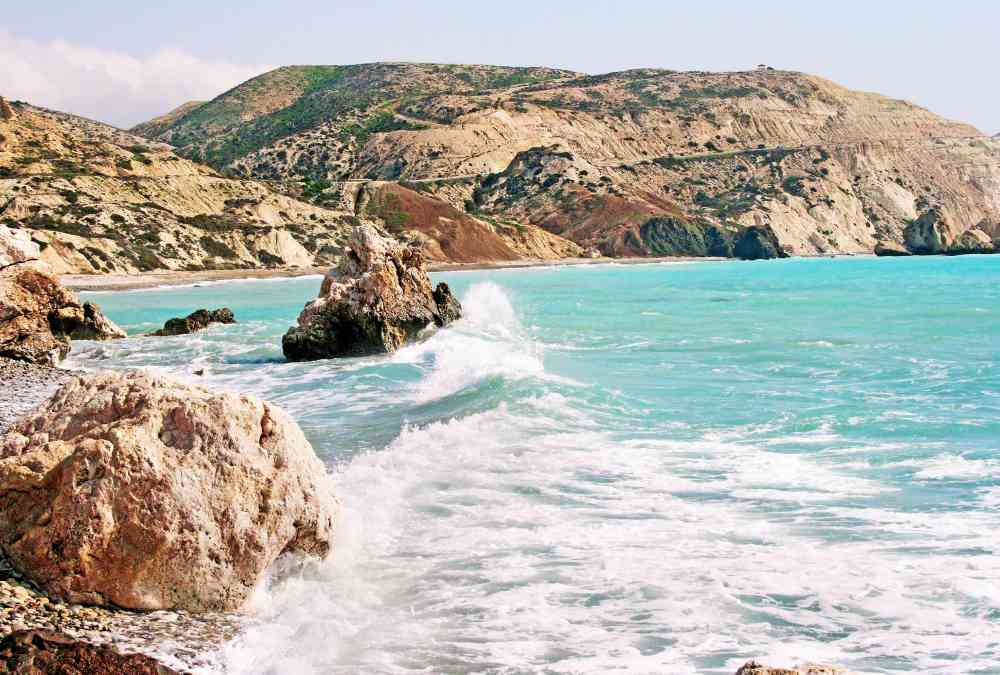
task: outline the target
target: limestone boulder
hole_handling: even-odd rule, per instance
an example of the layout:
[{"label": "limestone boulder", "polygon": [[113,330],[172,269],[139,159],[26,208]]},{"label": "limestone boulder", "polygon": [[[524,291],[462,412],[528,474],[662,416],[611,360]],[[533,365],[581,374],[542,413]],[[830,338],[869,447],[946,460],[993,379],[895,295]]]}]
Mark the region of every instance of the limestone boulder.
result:
[{"label": "limestone boulder", "polygon": [[55,277],[32,267],[14,266],[0,272],[0,356],[46,365],[55,365],[69,353],[71,339],[107,340],[125,337],[125,332],[104,316],[96,304],[82,303],[74,293],[62,286]]},{"label": "limestone boulder", "polygon": [[339,266],[324,278],[319,297],[307,305],[298,318],[298,324],[287,331],[282,343],[285,356],[293,361],[394,352],[429,326],[445,326],[461,316],[461,307],[444,282],[433,289],[420,251],[383,236],[372,226],[363,224],[353,230],[349,246]]},{"label": "limestone boulder", "polygon": [[185,317],[179,318],[172,318],[166,321],[163,328],[149,334],[153,336],[172,336],[188,334],[202,330],[215,323],[226,324],[236,324],[234,313],[228,308],[221,308],[215,310],[199,309]]},{"label": "limestone boulder", "polygon": [[24,630],[9,634],[0,641],[0,674],[37,675],[180,675],[176,671],[147,656],[135,654],[124,654],[109,646],[98,646],[81,641],[64,634],[45,630]]},{"label": "limestone boulder", "polygon": [[215,392],[141,372],[105,372],[72,379],[33,415],[12,428],[0,441],[0,546],[13,565],[52,597],[68,602],[143,610],[240,611],[269,566],[283,553],[323,557],[331,550],[338,504],[323,466],[297,425],[279,408],[251,396]]},{"label": "limestone boulder", "polygon": [[903,233],[906,248],[912,253],[920,255],[934,255],[946,252],[950,244],[947,225],[942,215],[935,208],[922,213],[919,217],[908,224]]}]

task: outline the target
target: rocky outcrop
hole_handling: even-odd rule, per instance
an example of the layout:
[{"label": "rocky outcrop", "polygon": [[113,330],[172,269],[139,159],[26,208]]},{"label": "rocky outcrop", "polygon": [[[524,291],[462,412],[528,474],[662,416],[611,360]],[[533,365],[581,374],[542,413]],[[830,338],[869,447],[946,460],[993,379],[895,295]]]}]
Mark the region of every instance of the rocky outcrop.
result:
[{"label": "rocky outcrop", "polygon": [[190,334],[204,329],[213,323],[228,324],[236,323],[234,313],[228,308],[222,308],[214,310],[199,309],[185,317],[168,319],[165,323],[163,328],[150,334],[150,336],[172,336]]},{"label": "rocky outcrop", "polygon": [[874,249],[875,256],[886,257],[905,257],[910,256],[913,254],[902,245],[898,243],[889,241],[883,241],[877,243]]},{"label": "rocky outcrop", "polygon": [[733,257],[750,260],[787,257],[769,226],[725,227],[709,223],[687,221],[676,217],[650,218],[639,230],[636,236],[630,233],[624,240],[624,246],[637,251],[643,250],[658,256]]},{"label": "rocky outcrop", "polygon": [[40,248],[31,238],[30,232],[23,230],[14,230],[0,223],[0,269],[26,262],[37,261],[40,256]]},{"label": "rocky outcrop", "polygon": [[56,632],[43,630],[25,630],[9,634],[0,641],[0,674],[35,675],[181,675],[176,671],[147,656],[136,654],[124,654],[111,647],[93,645]]},{"label": "rocky outcrop", "polygon": [[393,352],[431,325],[443,326],[460,317],[461,307],[444,282],[433,289],[424,267],[424,261],[419,251],[382,236],[371,225],[360,225],[354,229],[348,251],[338,268],[324,279],[319,297],[307,305],[299,316],[298,324],[285,334],[282,345],[285,356],[292,361]]},{"label": "rocky outcrop", "polygon": [[935,210],[927,210],[907,225],[903,233],[905,245],[910,252],[918,255],[939,254],[946,252],[949,247],[948,230],[946,223],[939,212]]},{"label": "rocky outcrop", "polygon": [[737,671],[736,675],[849,675],[848,671],[835,667],[816,664],[805,664],[794,669],[774,668],[763,665],[755,661],[750,661],[743,666]]},{"label": "rocky outcrop", "polygon": [[948,251],[951,254],[982,254],[993,253],[997,250],[994,241],[982,230],[977,228],[973,228],[962,233],[953,241]]},{"label": "rocky outcrop", "polygon": [[125,337],[125,333],[102,314],[97,306],[91,303],[81,303],[76,295],[61,285],[55,277],[33,268],[16,266],[0,272],[0,356],[46,365],[55,365],[69,353],[71,339],[105,340]]},{"label": "rocky outcrop", "polygon": [[180,609],[197,611],[241,609],[266,570],[283,552],[325,557],[331,548],[337,505],[323,467],[297,425],[281,409],[252,397],[211,391],[138,372],[79,376],[65,385],[35,414],[14,427],[0,442],[0,546],[14,567],[54,598],[80,604],[108,605],[141,610]]}]

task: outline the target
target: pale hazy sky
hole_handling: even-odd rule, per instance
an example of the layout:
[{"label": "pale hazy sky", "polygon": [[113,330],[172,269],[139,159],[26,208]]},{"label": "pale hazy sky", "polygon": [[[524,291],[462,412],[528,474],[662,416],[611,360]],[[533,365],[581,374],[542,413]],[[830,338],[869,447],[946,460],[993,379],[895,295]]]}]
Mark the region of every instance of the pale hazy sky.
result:
[{"label": "pale hazy sky", "polygon": [[452,2],[385,0],[370,2],[326,0],[255,1],[183,0],[147,3],[134,0],[51,1],[7,3],[0,24],[0,94],[128,126],[194,98],[210,98],[253,75],[278,65],[358,63],[384,60],[553,66],[594,73],[638,67],[713,70],[747,69],[759,63],[821,75],[845,85],[909,100],[948,117],[966,121],[989,133],[1000,132],[1000,2],[953,0],[946,2],[855,0],[821,3],[800,1],[680,2],[637,0],[626,2],[513,0]]}]

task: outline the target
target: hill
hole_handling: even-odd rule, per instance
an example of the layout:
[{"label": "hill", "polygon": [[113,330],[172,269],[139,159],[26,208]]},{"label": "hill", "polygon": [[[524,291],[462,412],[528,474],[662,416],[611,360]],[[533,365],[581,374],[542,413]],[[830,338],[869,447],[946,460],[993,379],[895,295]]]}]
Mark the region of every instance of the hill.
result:
[{"label": "hill", "polygon": [[[349,228],[364,218],[384,227],[374,207],[370,211],[333,201],[329,192],[310,202],[299,185],[290,190],[255,179],[224,176],[214,169],[178,155],[172,147],[94,121],[17,102],[10,104],[0,97],[0,223],[27,231],[43,249],[43,257],[57,272],[76,273],[132,272],[159,269],[183,270],[300,267],[331,264],[340,256]],[[551,257],[580,254],[578,246],[537,228],[510,228],[467,217],[450,220],[442,213],[443,220],[424,223],[423,229],[407,235],[420,241],[440,260],[463,262],[505,260],[528,256]],[[149,131],[167,127],[202,107],[194,102],[143,127]],[[397,184],[391,188],[413,205],[428,199]],[[361,185],[350,196],[360,196]],[[448,242],[462,240],[461,248]],[[376,185],[363,187],[378,193]]]},{"label": "hill", "polygon": [[[994,232],[1000,219],[1000,144],[968,125],[949,121],[905,101],[850,90],[812,75],[767,69],[728,73],[686,72],[646,69],[590,76],[552,69],[381,63],[349,66],[293,66],[266,73],[158,126],[137,128],[153,140],[173,144],[182,156],[207,163],[227,175],[301,183],[314,203],[337,203],[349,181],[375,180],[420,187],[420,192],[480,221],[536,226],[610,255],[735,254],[741,237],[774,243],[772,254],[867,253],[881,243],[903,244],[906,225],[933,210],[952,236],[974,227]],[[398,211],[399,231],[426,229],[417,212]]]}]

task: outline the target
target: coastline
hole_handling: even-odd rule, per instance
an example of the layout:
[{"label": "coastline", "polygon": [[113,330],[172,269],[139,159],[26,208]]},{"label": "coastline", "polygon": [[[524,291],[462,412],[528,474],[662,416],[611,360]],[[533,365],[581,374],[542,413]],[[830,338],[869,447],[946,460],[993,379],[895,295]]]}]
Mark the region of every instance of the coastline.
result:
[{"label": "coastline", "polygon": [[[141,653],[186,671],[192,668],[215,669],[218,650],[253,621],[252,617],[222,612],[196,614],[180,610],[149,612],[131,611],[108,606],[89,606],[51,599],[26,577],[18,572],[0,550],[0,637],[21,630],[43,630],[56,631],[94,645],[110,645],[127,653]],[[26,417],[80,371],[39,365],[0,357],[0,437]]]},{"label": "coastline", "polygon": [[[76,292],[126,291],[241,280],[296,278],[300,277],[325,274],[329,267],[311,267],[188,271],[162,270],[132,274],[59,274],[60,283]],[[629,265],[728,261],[733,259],[712,257],[643,257],[601,258],[528,259],[464,263],[442,262],[428,262],[427,272],[446,272],[515,269],[612,264]]]},{"label": "coastline", "polygon": [[290,278],[325,274],[327,267],[301,267],[297,268],[252,269],[186,271],[162,270],[133,274],[96,274],[92,275],[74,274],[59,274],[59,279],[62,284],[74,291],[120,291],[150,289],[159,287],[192,285],[202,283],[237,280]]}]

